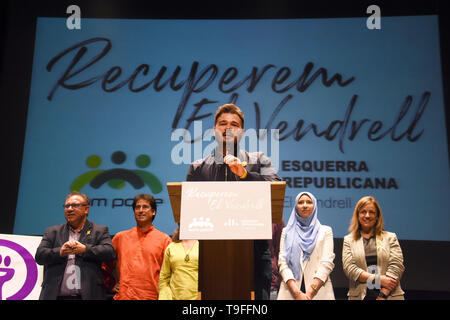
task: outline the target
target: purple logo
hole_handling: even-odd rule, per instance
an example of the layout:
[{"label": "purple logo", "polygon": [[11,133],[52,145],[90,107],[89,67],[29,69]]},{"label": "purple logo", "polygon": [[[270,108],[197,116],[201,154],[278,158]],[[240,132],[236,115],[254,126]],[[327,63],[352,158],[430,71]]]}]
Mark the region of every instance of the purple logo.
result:
[{"label": "purple logo", "polygon": [[[38,272],[37,266],[34,258],[27,249],[16,243],[5,239],[0,239],[0,247],[5,247],[10,249],[16,252],[21,256],[25,263],[26,269],[26,279],[22,287],[14,294],[5,300],[22,300],[28,296],[33,289],[35,285],[37,280]],[[15,273],[13,266],[11,266],[11,257],[7,255],[0,253],[0,300],[3,300],[2,293],[2,289],[4,284],[12,279]]]}]

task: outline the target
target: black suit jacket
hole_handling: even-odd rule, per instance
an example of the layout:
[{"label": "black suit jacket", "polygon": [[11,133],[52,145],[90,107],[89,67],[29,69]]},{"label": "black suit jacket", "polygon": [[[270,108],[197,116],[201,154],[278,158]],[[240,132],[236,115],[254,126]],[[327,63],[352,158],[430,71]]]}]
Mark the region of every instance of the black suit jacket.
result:
[{"label": "black suit jacket", "polygon": [[[81,278],[81,286],[80,290],[82,299],[89,300],[106,299],[106,292],[102,276],[101,263],[104,261],[110,261],[116,259],[116,254],[112,244],[111,237],[106,226],[98,225],[87,220],[81,232],[79,241],[86,246],[86,251],[84,254],[76,255],[75,264],[80,268]],[[69,240],[69,225],[65,223],[60,225],[54,226],[47,228],[35,255],[35,259],[37,263],[44,266],[44,276],[40,298],[42,300],[52,300],[57,299],[67,262],[67,257],[60,257],[60,250],[63,244]]]}]

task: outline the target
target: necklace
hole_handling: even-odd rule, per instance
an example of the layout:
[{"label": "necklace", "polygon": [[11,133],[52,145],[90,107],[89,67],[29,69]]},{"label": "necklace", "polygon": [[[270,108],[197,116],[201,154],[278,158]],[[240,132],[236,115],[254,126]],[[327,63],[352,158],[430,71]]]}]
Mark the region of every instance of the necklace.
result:
[{"label": "necklace", "polygon": [[194,243],[188,251],[186,252],[186,250],[183,245],[183,249],[184,248],[186,253],[185,257],[185,262],[189,262],[190,261],[190,257],[189,254],[195,245],[196,243],[195,241]]}]

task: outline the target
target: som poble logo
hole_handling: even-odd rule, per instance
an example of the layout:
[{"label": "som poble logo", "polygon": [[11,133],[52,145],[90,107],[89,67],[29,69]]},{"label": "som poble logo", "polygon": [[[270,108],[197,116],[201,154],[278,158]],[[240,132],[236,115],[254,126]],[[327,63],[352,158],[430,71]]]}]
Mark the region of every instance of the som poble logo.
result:
[{"label": "som poble logo", "polygon": [[[140,189],[147,185],[154,195],[162,192],[162,183],[155,175],[150,172],[142,169],[149,167],[151,159],[147,154],[142,154],[136,157],[135,162],[136,166],[140,169],[128,169],[119,167],[107,169],[100,168],[103,162],[101,157],[97,155],[91,155],[86,158],[86,165],[93,170],[88,171],[75,178],[70,187],[70,191],[81,191],[82,188],[88,184],[94,189],[98,189],[105,184],[114,189],[120,189],[126,186],[127,182],[136,189]],[[121,165],[125,163],[127,156],[123,151],[115,151],[111,156],[111,162],[115,165]]]},{"label": "som poble logo", "polygon": [[0,239],[0,300],[22,300],[28,297],[35,287],[38,279],[38,268],[33,256],[26,248],[14,241],[4,239]]}]

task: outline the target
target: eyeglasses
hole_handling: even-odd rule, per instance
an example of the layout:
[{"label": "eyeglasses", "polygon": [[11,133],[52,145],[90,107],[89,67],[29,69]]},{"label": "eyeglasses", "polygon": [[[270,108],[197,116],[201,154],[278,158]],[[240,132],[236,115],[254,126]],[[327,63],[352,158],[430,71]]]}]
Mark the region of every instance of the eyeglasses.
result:
[{"label": "eyeglasses", "polygon": [[73,203],[71,204],[65,204],[64,203],[63,208],[68,209],[71,207],[75,209],[76,209],[82,206],[86,206],[89,204]]},{"label": "eyeglasses", "polygon": [[141,208],[145,210],[146,210],[150,209],[150,206],[148,205],[141,205],[143,206],[139,205],[136,205],[135,208],[135,210],[140,210]]}]

